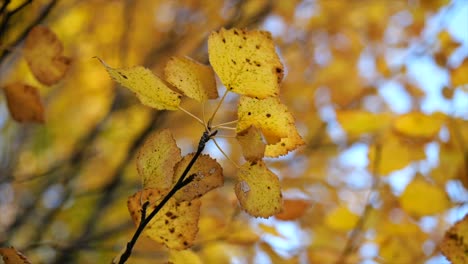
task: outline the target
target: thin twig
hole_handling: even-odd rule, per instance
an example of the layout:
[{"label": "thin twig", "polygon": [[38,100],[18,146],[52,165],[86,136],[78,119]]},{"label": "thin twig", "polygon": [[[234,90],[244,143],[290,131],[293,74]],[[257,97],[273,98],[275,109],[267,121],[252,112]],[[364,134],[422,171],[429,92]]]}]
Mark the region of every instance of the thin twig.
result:
[{"label": "thin twig", "polygon": [[216,146],[223,155],[237,168],[239,169],[240,167],[237,163],[232,160],[222,149],[218,144],[216,140],[213,137],[213,141]]},{"label": "thin twig", "polygon": [[190,116],[196,120],[205,127],[206,130],[206,126],[205,122],[193,114],[189,112],[189,111],[185,109],[180,106],[178,106],[178,110],[179,109]]},{"label": "thin twig", "polygon": [[148,224],[156,215],[168,201],[172,198],[175,193],[193,180],[194,176],[192,175],[187,178],[186,177],[188,173],[198,158],[201,154],[205,147],[207,142],[218,132],[216,131],[212,132],[212,131],[208,129],[203,134],[199,142],[198,146],[197,151],[185,169],[181,176],[176,183],[169,192],[163,199],[146,218],[144,217],[146,213],[146,208],[147,207],[143,206],[142,211],[142,217],[138,226],[131,240],[127,244],[125,252],[121,255],[118,263],[121,264],[125,263],[131,255],[133,248],[144,229]]}]

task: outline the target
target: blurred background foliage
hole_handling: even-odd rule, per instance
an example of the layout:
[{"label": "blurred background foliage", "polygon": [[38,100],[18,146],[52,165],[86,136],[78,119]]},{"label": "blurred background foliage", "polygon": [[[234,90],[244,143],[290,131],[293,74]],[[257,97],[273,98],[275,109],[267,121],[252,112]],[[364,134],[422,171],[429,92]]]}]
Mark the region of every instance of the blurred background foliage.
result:
[{"label": "blurred background foliage", "polygon": [[[468,2],[463,0],[410,0],[380,1],[296,0],[286,1],[252,0],[247,1],[159,0],[64,0],[4,1],[2,5],[0,36],[0,87],[19,80],[38,87],[45,106],[45,125],[19,124],[10,118],[4,97],[0,94],[0,244],[20,249],[34,263],[108,263],[131,237],[134,227],[126,207],[126,198],[142,187],[134,164],[135,152],[151,131],[169,127],[184,153],[193,151],[204,129],[182,112],[155,111],[141,105],[133,94],[111,81],[94,55],[115,66],[145,65],[160,75],[167,60],[173,55],[188,56],[208,64],[206,39],[210,32],[222,27],[257,28],[271,31],[286,70],[280,97],[293,114],[306,146],[278,160],[272,159],[267,163],[281,179],[287,213],[268,219],[254,219],[240,211],[233,190],[235,169],[210,142],[206,151],[223,165],[226,185],[204,196],[196,245],[188,252],[172,252],[142,236],[129,263],[166,263],[169,258],[176,263],[313,263],[448,263],[438,250],[444,231],[468,212],[468,88]],[[50,27],[64,44],[64,54],[73,60],[65,79],[49,88],[35,80],[21,55],[21,46],[28,31],[37,23]],[[230,96],[218,116],[220,122],[236,119],[237,96]],[[242,162],[241,149],[234,140],[219,140],[224,150],[234,161]],[[186,100],[183,107],[200,116],[202,110],[193,101]],[[215,103],[208,103],[205,109],[214,109]]]}]

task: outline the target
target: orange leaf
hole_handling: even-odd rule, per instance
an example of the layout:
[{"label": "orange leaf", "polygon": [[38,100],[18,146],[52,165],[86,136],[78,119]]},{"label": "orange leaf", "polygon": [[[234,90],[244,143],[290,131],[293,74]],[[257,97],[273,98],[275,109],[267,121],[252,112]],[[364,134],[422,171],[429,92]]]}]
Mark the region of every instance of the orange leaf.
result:
[{"label": "orange leaf", "polygon": [[31,263],[23,254],[18,251],[13,247],[8,247],[10,248],[0,248],[0,255],[2,255],[4,263],[6,264],[31,264]]},{"label": "orange leaf", "polygon": [[33,73],[37,80],[46,85],[51,85],[56,83],[63,78],[68,69],[71,62],[70,58],[66,57],[62,55],[63,49],[63,45],[57,37],[55,33],[45,26],[36,26],[31,30],[26,38],[24,48],[24,56],[32,73]]},{"label": "orange leaf", "polygon": [[441,243],[440,247],[443,254],[454,264],[461,264],[468,263],[468,256],[467,252],[468,248],[468,213],[463,219],[459,221],[446,232],[444,238]]},{"label": "orange leaf", "polygon": [[18,83],[14,83],[6,86],[4,90],[6,97],[9,110],[13,118],[14,119],[19,122],[37,122],[44,123],[44,108],[41,102],[39,92],[35,87],[25,84]]},{"label": "orange leaf", "polygon": [[303,200],[287,199],[285,199],[283,205],[283,211],[275,215],[276,218],[280,220],[293,220],[298,218],[302,216],[306,211],[309,208],[310,204],[309,202]]}]

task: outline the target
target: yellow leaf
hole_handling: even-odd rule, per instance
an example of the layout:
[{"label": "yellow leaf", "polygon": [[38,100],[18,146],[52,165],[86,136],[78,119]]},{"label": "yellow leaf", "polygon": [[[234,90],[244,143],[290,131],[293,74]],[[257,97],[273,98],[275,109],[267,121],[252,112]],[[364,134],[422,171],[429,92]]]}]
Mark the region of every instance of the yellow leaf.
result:
[{"label": "yellow leaf", "polygon": [[285,199],[283,205],[283,211],[278,214],[275,215],[275,219],[276,218],[280,220],[293,220],[303,216],[306,211],[310,206],[310,203],[304,200],[290,199]]},{"label": "yellow leaf", "polygon": [[200,102],[204,102],[209,99],[214,99],[218,97],[217,87],[213,70],[211,67],[201,64],[187,57],[172,57],[167,64],[164,70],[167,81],[176,87],[187,96]]},{"label": "yellow leaf", "polygon": [[357,137],[369,133],[376,133],[384,129],[390,125],[390,116],[386,114],[377,114],[365,111],[357,110],[350,110],[346,111],[337,111],[336,114],[337,120],[340,124],[343,129],[347,132],[350,137]]},{"label": "yellow leaf", "polygon": [[412,215],[417,217],[436,214],[441,213],[450,207],[450,203],[444,190],[436,186],[431,184],[418,176],[417,178],[410,182],[404,191],[401,195],[399,199],[402,207],[405,211]]},{"label": "yellow leaf", "polygon": [[[369,171],[375,171],[382,176],[405,167],[411,163],[425,158],[425,154],[424,145],[420,144],[415,145],[406,142],[391,133],[389,133],[381,137],[384,139],[381,145],[377,144],[371,145],[368,156],[369,158]],[[376,165],[375,158],[379,157]],[[375,153],[379,149],[380,154]],[[380,145],[380,149],[376,147]],[[373,167],[377,165],[377,169]]]},{"label": "yellow leaf", "polygon": [[202,264],[202,260],[200,258],[196,253],[191,250],[185,250],[179,251],[175,250],[171,250],[169,253],[169,262],[167,263],[174,264],[184,264],[188,263],[193,264]]},{"label": "yellow leaf", "polygon": [[393,236],[389,236],[384,240],[380,246],[379,255],[379,259],[383,259],[383,263],[417,263],[423,256],[421,249],[421,242],[413,237],[410,237],[413,239],[408,239],[408,237]]},{"label": "yellow leaf", "polygon": [[468,58],[465,58],[461,65],[451,71],[451,77],[452,85],[455,87],[468,84],[468,73],[467,75],[468,69]]},{"label": "yellow leaf", "polygon": [[468,253],[467,255],[468,247],[468,213],[463,219],[459,221],[448,230],[445,234],[444,238],[440,244],[440,248],[443,254],[454,264],[463,264],[468,263]]},{"label": "yellow leaf", "polygon": [[248,161],[254,161],[262,159],[264,157],[265,149],[265,144],[262,137],[260,130],[254,126],[250,126],[250,127],[243,131],[237,133],[236,138],[241,146],[244,158]]},{"label": "yellow leaf", "polygon": [[[272,97],[264,99],[256,99],[245,96],[241,96],[239,103],[238,114],[238,121],[236,130],[238,134],[251,126],[259,128],[267,141],[269,145],[266,148],[266,156],[273,157],[286,154],[287,152],[296,148],[304,143],[301,137],[297,132],[292,114],[288,111],[286,106],[280,102],[278,98]],[[281,141],[282,137],[285,140]]]},{"label": "yellow leaf", "polygon": [[2,255],[4,263],[6,264],[31,264],[31,263],[23,254],[18,251],[13,247],[9,247],[7,248],[0,248],[0,255]]},{"label": "yellow leaf", "polygon": [[7,100],[7,104],[11,115],[13,119],[19,122],[37,122],[44,123],[44,108],[41,102],[40,96],[38,90],[34,87],[26,84],[18,83],[7,85],[7,86],[3,88]]},{"label": "yellow leaf", "polygon": [[63,49],[63,45],[54,33],[48,28],[44,26],[35,26],[27,35],[23,51],[26,60],[32,73],[33,73],[37,80],[46,85],[51,85],[56,83],[63,78],[69,67],[71,60],[68,58],[62,55]]},{"label": "yellow leaf", "polygon": [[272,144],[266,146],[265,155],[267,157],[276,157],[287,154],[288,152],[293,150],[305,144],[305,143],[302,138],[294,127],[294,129],[290,130],[286,138],[282,138],[279,142]]},{"label": "yellow leaf", "polygon": [[279,180],[277,176],[267,168],[262,160],[255,162],[247,162],[241,166],[237,174],[238,178],[235,187],[235,192],[241,206],[246,212],[253,216],[266,218],[278,213],[282,210],[282,197]]},{"label": "yellow leaf", "polygon": [[[187,249],[192,245],[198,231],[198,222],[201,202],[197,199],[187,202],[178,202],[174,199],[170,199],[167,203],[148,224],[144,231],[147,236],[155,241],[165,244],[168,248],[178,250]],[[144,189],[131,196],[128,200],[128,208],[134,222],[138,225],[141,218],[141,205],[147,201],[151,202],[148,207],[146,217],[155,208],[166,194],[165,190],[155,189]]]},{"label": "yellow leaf", "polygon": [[[224,182],[222,171],[222,168],[217,161],[206,155],[201,155],[194,164],[186,176],[195,175],[194,181],[185,186],[174,195],[174,198],[179,201],[189,201],[200,197],[204,194],[213,189],[222,186]],[[176,182],[180,177],[192,159],[194,155],[193,153],[183,157],[181,161],[176,164],[173,182]]]},{"label": "yellow leaf", "polygon": [[347,231],[353,229],[359,219],[359,216],[351,212],[347,207],[343,206],[339,206],[334,209],[326,216],[325,221],[326,225],[333,229],[341,231]]},{"label": "yellow leaf", "polygon": [[230,243],[234,244],[243,245],[251,245],[257,242],[260,238],[260,237],[250,226],[239,220],[233,220],[229,225],[226,230],[226,235],[225,240]]},{"label": "yellow leaf", "polygon": [[440,114],[426,115],[422,113],[418,112],[410,112],[412,113],[405,114],[395,119],[393,123],[393,129],[396,133],[410,138],[419,140],[428,141],[434,139],[437,135],[440,129],[444,122],[444,116]]},{"label": "yellow leaf", "polygon": [[283,77],[283,67],[276,52],[270,33],[263,31],[248,31],[236,29],[227,30],[222,28],[219,32],[213,32],[208,39],[208,50],[210,62],[214,70],[228,90],[240,94],[260,98],[265,98],[271,96],[277,96],[279,92],[279,83]]},{"label": "yellow leaf", "polygon": [[278,237],[284,238],[284,236],[280,233],[278,231],[275,227],[275,226],[268,225],[261,223],[257,226],[263,231],[264,235],[265,233],[271,235]]},{"label": "yellow leaf", "polygon": [[143,188],[161,188],[163,189],[171,187],[173,182],[174,166],[182,159],[180,150],[177,146],[175,141],[170,131],[167,129],[154,133],[148,137],[138,152],[136,161],[138,173],[143,178]]},{"label": "yellow leaf", "polygon": [[123,68],[119,69],[110,67],[105,62],[98,58],[105,68],[110,76],[118,83],[134,92],[141,102],[142,104],[160,110],[177,110],[180,103],[181,95],[173,91],[159,78],[148,69],[141,66],[138,66],[130,68]]}]

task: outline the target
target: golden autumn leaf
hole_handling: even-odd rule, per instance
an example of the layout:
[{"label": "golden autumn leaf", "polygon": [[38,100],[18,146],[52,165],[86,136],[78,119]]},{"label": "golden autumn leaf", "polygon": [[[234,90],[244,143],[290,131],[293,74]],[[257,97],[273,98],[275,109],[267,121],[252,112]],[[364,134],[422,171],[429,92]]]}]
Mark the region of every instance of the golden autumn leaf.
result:
[{"label": "golden autumn leaf", "polygon": [[169,254],[169,259],[168,264],[184,264],[188,263],[193,264],[201,264],[203,263],[201,259],[194,251],[190,250],[182,250],[180,251],[176,250],[171,250]]},{"label": "golden autumn leaf", "polygon": [[343,206],[338,206],[329,213],[326,215],[325,220],[326,225],[335,230],[346,231],[353,229],[359,219],[359,216],[350,211],[347,207]]},{"label": "golden autumn leaf", "polygon": [[451,71],[451,82],[454,87],[455,87],[468,84],[468,73],[467,75],[468,69],[468,58],[465,58],[461,65]]},{"label": "golden autumn leaf", "polygon": [[381,242],[379,253],[379,259],[381,259],[386,263],[415,263],[421,258],[423,253],[420,249],[420,243],[415,239],[409,239],[405,236],[389,236]]},{"label": "golden autumn leaf", "polygon": [[344,131],[346,131],[350,137],[356,137],[360,136],[364,134],[372,133],[376,133],[390,126],[391,122],[391,116],[387,114],[377,114],[365,111],[359,110],[346,110],[342,111],[337,111],[336,114],[337,121],[339,122]]},{"label": "golden autumn leaf", "polygon": [[463,264],[468,263],[468,253],[467,255],[468,247],[468,213],[465,217],[456,223],[446,232],[444,237],[440,245],[441,252],[450,260],[452,264]]},{"label": "golden autumn leaf", "polygon": [[418,217],[440,213],[441,213],[450,207],[450,203],[444,189],[430,183],[418,176],[417,178],[410,182],[404,191],[399,198],[400,203],[402,208],[407,212],[412,215]]},{"label": "golden autumn leaf", "polygon": [[414,139],[418,140],[427,141],[431,140],[436,137],[440,129],[444,122],[445,117],[441,114],[436,114],[428,115],[418,112],[412,112],[400,116],[395,119],[393,123],[393,131],[400,135]]},{"label": "golden autumn leaf", "polygon": [[214,70],[228,90],[243,95],[260,98],[265,98],[271,96],[277,96],[279,92],[279,84],[283,77],[283,67],[276,52],[270,33],[256,30],[248,31],[236,29],[222,29],[218,32],[214,32],[209,36],[208,45],[209,60]]},{"label": "golden autumn leaf", "polygon": [[[402,169],[413,162],[424,159],[426,156],[423,144],[416,144],[416,145],[405,142],[401,139],[392,133],[386,133],[382,138],[386,139],[379,143],[377,143],[370,146],[368,155],[369,159],[369,170],[374,171],[381,176],[386,175],[396,170]],[[377,164],[375,161],[376,157],[379,157]],[[375,152],[379,150],[379,153]],[[377,168],[373,167],[377,166]]]},{"label": "golden autumn leaf", "polygon": [[215,99],[218,97],[218,93],[214,73],[211,67],[201,64],[187,57],[172,57],[166,65],[165,69],[164,69],[166,80],[181,91],[187,96],[200,102],[204,102],[209,99]]},{"label": "golden autumn leaf", "polygon": [[177,163],[182,159],[181,155],[181,151],[177,146],[175,141],[171,133],[168,129],[165,129],[152,134],[148,137],[138,152],[136,162],[138,172],[142,179],[144,188],[161,188],[165,189],[171,187],[173,182],[174,168]]},{"label": "golden autumn leaf", "polygon": [[277,176],[267,168],[264,162],[260,160],[256,162],[247,162],[242,165],[237,174],[237,182],[235,186],[235,193],[243,210],[253,216],[266,218],[278,213],[282,210],[282,197],[279,180]]},{"label": "golden autumn leaf", "polygon": [[262,159],[264,157],[265,149],[265,144],[263,140],[262,135],[260,130],[254,126],[250,126],[249,128],[236,134],[236,138],[240,145],[241,146],[244,158],[248,161],[254,161]]},{"label": "golden autumn leaf", "polygon": [[181,100],[181,95],[172,90],[159,78],[148,69],[141,66],[138,66],[130,68],[112,68],[99,58],[97,58],[106,69],[109,75],[118,83],[134,92],[141,102],[142,104],[160,110],[177,110]]},{"label": "golden autumn leaf", "polygon": [[71,62],[69,58],[62,55],[63,51],[63,45],[54,32],[53,32],[48,28],[44,26],[35,26],[27,35],[23,51],[26,60],[32,73],[33,73],[37,80],[46,85],[51,85],[56,83],[63,78],[68,69]]},{"label": "golden autumn leaf", "polygon": [[[200,155],[187,174],[187,177],[195,174],[194,180],[178,191],[174,196],[175,199],[179,201],[190,201],[201,196],[211,190],[223,185],[224,181],[222,168],[217,161],[213,159],[208,155]],[[176,182],[180,177],[194,156],[194,152],[185,156],[176,164],[173,181]]]},{"label": "golden autumn leaf", "polygon": [[230,222],[226,229],[225,234],[225,240],[230,243],[240,245],[251,245],[259,241],[260,240],[260,236],[249,226],[243,225],[245,224],[241,221],[239,220],[235,220]]},{"label": "golden autumn leaf", "polygon": [[9,247],[7,248],[0,248],[0,254],[3,258],[4,263],[7,264],[31,264],[31,263],[22,253],[18,251],[13,247]]},{"label": "golden autumn leaf", "polygon": [[279,213],[275,215],[275,219],[276,218],[280,220],[293,220],[299,218],[304,215],[306,211],[310,206],[310,202],[304,200],[294,199],[285,199],[283,203],[283,210]]},{"label": "golden autumn leaf", "polygon": [[19,122],[36,122],[43,123],[45,119],[44,116],[44,110],[38,90],[34,87],[26,84],[18,83],[14,83],[8,85],[3,88],[7,101],[8,108],[13,119]]},{"label": "golden autumn leaf", "polygon": [[[198,229],[198,222],[201,202],[197,199],[186,202],[179,202],[174,199],[170,199],[149,223],[146,227],[144,233],[153,240],[165,244],[169,249],[181,250],[189,248],[194,242]],[[147,201],[151,202],[147,209],[147,215],[154,209],[166,194],[165,190],[153,189],[143,189],[128,198],[128,208],[133,220],[137,226],[141,219],[141,205]]]},{"label": "golden autumn leaf", "polygon": [[278,98],[274,97],[270,97],[265,99],[256,99],[245,96],[241,96],[238,109],[238,121],[236,129],[238,134],[251,126],[254,126],[260,129],[268,144],[267,146],[265,155],[269,157],[275,157],[286,154],[304,143],[304,142],[298,133],[294,122],[294,118],[285,105],[280,102]]}]

